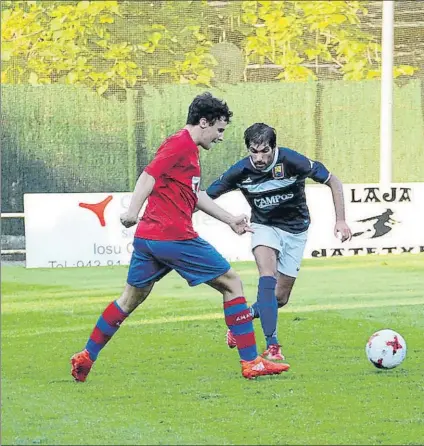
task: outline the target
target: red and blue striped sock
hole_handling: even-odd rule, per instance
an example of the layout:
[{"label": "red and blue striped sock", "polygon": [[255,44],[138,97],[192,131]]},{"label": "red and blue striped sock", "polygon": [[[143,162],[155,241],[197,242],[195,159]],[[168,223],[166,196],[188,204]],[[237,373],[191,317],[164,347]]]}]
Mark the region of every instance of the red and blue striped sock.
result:
[{"label": "red and blue striped sock", "polygon": [[90,336],[85,348],[88,352],[91,360],[96,360],[99,353],[119,328],[122,323],[128,316],[119,306],[116,301],[112,301],[107,307],[99,318]]},{"label": "red and blue striped sock", "polygon": [[256,359],[258,355],[254,331],[251,312],[247,305],[245,298],[241,296],[226,302],[224,302],[224,311],[226,324],[236,339],[238,351],[241,359],[246,361],[250,361]]}]

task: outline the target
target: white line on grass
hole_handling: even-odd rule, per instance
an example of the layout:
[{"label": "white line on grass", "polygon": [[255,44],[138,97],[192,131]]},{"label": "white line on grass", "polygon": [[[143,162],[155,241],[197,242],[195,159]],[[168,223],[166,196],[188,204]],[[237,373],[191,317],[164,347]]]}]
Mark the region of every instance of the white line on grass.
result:
[{"label": "white line on grass", "polygon": [[[296,307],[288,307],[280,311],[283,313],[296,313],[325,311],[348,310],[397,306],[409,306],[424,305],[424,298],[418,298],[414,299],[406,299],[396,302],[393,300],[377,301],[365,303],[344,304],[310,305]],[[129,320],[125,322],[125,326],[134,326],[158,324],[192,321],[214,320],[223,319],[223,312],[218,313],[210,313],[199,315],[175,316],[166,317],[151,319]],[[48,328],[41,330],[14,330],[8,331],[3,328],[2,335],[2,339],[42,335],[46,334],[68,332],[75,332],[85,330],[89,330],[93,327],[94,319],[93,324],[75,325],[57,328]]]}]

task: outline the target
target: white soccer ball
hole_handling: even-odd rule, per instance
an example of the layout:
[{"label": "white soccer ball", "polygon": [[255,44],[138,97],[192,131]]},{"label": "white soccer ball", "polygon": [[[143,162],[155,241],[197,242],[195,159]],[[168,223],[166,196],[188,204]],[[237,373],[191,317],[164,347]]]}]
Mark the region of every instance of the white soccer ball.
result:
[{"label": "white soccer ball", "polygon": [[368,359],[375,367],[383,369],[391,369],[396,367],[402,363],[405,358],[407,347],[404,338],[398,333],[390,329],[384,329],[374,333],[369,339],[366,345],[366,354]]}]

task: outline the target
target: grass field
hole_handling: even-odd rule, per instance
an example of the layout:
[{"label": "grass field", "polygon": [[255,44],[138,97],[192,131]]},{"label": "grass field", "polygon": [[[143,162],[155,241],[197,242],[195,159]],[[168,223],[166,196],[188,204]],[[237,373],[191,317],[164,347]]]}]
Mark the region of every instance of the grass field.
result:
[{"label": "grass field", "polygon": [[[305,260],[289,305],[279,314],[279,333],[291,370],[283,375],[249,381],[242,378],[237,353],[227,348],[224,342],[225,329],[220,295],[205,285],[190,289],[177,275],[171,274],[158,284],[150,297],[124,324],[99,357],[86,383],[74,383],[70,376],[69,357],[84,346],[94,324],[106,305],[118,296],[125,282],[126,267],[106,268],[27,270],[21,267],[2,267],[2,444],[197,444],[424,444],[424,256],[403,255],[399,256]],[[388,327],[400,332],[406,339],[408,352],[405,362],[393,371],[380,371],[368,363],[364,352],[366,340],[375,331]],[[234,267],[243,277],[247,299],[251,302],[256,294],[257,273],[253,263],[235,263]],[[265,347],[260,325],[256,322],[257,341],[261,350]]]}]

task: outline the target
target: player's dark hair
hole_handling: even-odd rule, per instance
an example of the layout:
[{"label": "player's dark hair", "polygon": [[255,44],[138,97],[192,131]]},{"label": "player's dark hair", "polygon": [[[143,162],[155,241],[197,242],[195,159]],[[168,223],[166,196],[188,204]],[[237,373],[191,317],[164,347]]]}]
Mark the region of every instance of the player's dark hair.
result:
[{"label": "player's dark hair", "polygon": [[264,144],[268,144],[272,148],[276,148],[276,133],[275,129],[263,123],[255,123],[246,129],[244,133],[244,138],[247,149],[253,144],[258,145]]},{"label": "player's dark hair", "polygon": [[210,125],[214,125],[217,119],[223,118],[228,124],[233,114],[230,110],[228,106],[225,102],[218,99],[208,92],[204,93],[196,96],[189,107],[188,115],[186,124],[193,125],[199,124],[201,118],[205,118]]}]

